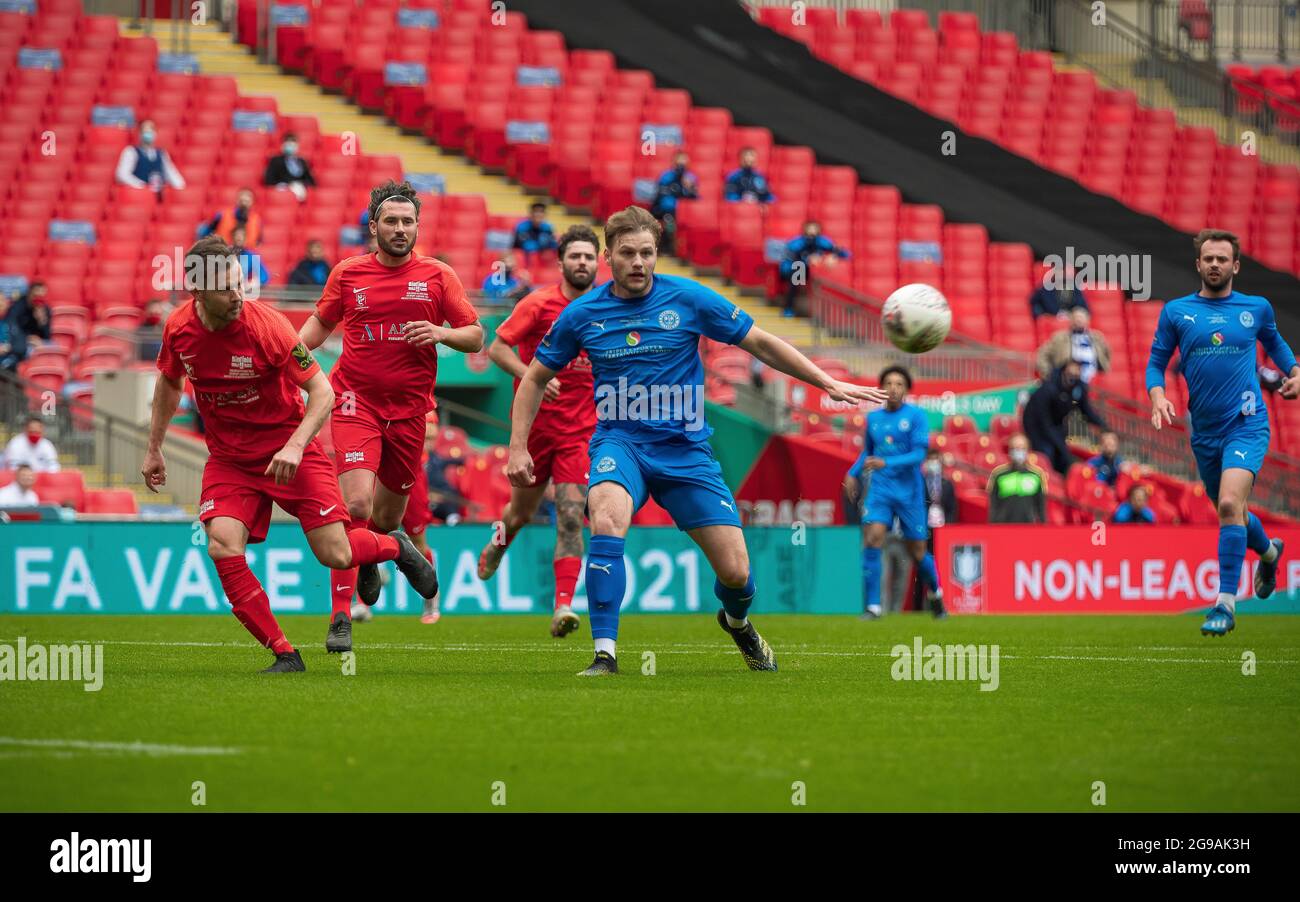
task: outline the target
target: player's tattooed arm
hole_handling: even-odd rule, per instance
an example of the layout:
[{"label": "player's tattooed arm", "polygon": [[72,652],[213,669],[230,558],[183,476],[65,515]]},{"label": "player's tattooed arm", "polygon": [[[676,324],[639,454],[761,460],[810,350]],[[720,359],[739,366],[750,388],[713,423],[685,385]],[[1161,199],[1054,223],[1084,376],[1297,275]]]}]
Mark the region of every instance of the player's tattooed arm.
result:
[{"label": "player's tattooed arm", "polygon": [[834,380],[789,343],[782,339],[754,326],[740,342],[739,346],[767,365],[778,371],[825,391],[833,400],[855,402],[885,403],[886,394],[877,388]]},{"label": "player's tattooed arm", "polygon": [[151,492],[157,493],[157,486],[166,484],[166,469],[161,447],[168,427],[179,405],[184,381],[180,379],[173,379],[160,372],[156,382],[152,406],[151,422],[147,449],[141,471],[145,483]]},{"label": "player's tattooed arm", "polygon": [[524,487],[533,485],[533,461],[527,449],[528,438],[543,398],[546,384],[557,374],[534,357],[522,378],[516,393],[511,413],[511,427],[507,473],[512,485]]},{"label": "player's tattooed arm", "polygon": [[314,313],[306,319],[300,330],[299,335],[300,340],[309,349],[313,350],[319,347],[332,333],[337,324],[326,323],[319,318],[318,314]]}]

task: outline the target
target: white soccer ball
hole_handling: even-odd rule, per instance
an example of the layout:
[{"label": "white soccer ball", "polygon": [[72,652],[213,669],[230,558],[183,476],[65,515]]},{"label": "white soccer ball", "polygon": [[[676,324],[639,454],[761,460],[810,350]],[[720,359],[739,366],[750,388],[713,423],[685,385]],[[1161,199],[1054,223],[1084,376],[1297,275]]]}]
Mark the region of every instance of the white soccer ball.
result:
[{"label": "white soccer ball", "polygon": [[952,314],[948,303],[943,294],[932,286],[922,283],[912,283],[898,288],[886,299],[882,311],[882,326],[887,338],[902,351],[917,354],[928,352],[943,342],[948,334],[952,323]]}]

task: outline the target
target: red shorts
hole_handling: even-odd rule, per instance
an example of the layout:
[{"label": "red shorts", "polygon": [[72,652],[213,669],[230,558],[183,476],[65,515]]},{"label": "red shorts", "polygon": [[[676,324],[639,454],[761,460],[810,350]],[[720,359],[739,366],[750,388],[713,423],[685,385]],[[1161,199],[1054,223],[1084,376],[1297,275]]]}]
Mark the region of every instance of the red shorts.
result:
[{"label": "red shorts", "polygon": [[397,494],[407,494],[414,485],[424,449],[426,422],[424,414],[399,420],[382,420],[366,406],[354,401],[355,409],[349,416],[339,413],[344,401],[340,398],[336,403],[331,420],[331,430],[338,473],[359,469],[375,472],[379,481],[388,489]]},{"label": "red shorts", "polygon": [[265,466],[250,468],[211,456],[204,468],[199,514],[200,522],[206,522],[218,517],[232,517],[248,528],[250,544],[265,541],[270,520],[272,501],[299,520],[305,533],[334,522],[348,523],[351,519],[341,493],[333,464],[315,439],[306,448],[294,480],[287,484],[277,485],[272,476],[264,474]]},{"label": "red shorts", "polygon": [[529,436],[528,449],[534,464],[534,486],[544,486],[547,480],[552,480],[557,484],[572,483],[586,485],[589,477],[589,449],[590,434],[581,433],[558,434],[534,429]]},{"label": "red shorts", "polygon": [[427,475],[424,467],[420,466],[417,471],[414,485],[410,492],[406,508],[401,525],[403,530],[409,535],[417,535],[423,532],[432,521],[432,517],[429,505],[428,484]]}]

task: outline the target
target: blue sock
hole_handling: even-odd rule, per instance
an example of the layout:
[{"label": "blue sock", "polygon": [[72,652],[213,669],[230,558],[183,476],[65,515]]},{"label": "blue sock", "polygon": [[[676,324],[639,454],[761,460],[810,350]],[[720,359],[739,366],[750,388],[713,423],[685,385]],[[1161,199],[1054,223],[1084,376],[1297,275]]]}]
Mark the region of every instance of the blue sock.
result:
[{"label": "blue sock", "polygon": [[880,548],[863,547],[861,559],[864,587],[865,604],[867,608],[880,607],[880,590],[882,553]]},{"label": "blue sock", "polygon": [[939,580],[936,566],[933,554],[927,553],[917,565],[918,572],[919,576],[923,583],[931,592],[935,592],[939,591]]},{"label": "blue sock", "polygon": [[715,578],[714,590],[727,615],[736,620],[744,620],[752,603],[755,592],[755,585],[751,571],[744,586],[735,588],[727,587]]},{"label": "blue sock", "polygon": [[625,539],[616,537],[599,535],[592,536],[589,544],[586,580],[589,614],[593,638],[617,640],[619,613],[626,586],[626,574],[623,555]]},{"label": "blue sock", "polygon": [[1271,542],[1264,529],[1260,520],[1255,514],[1248,512],[1246,527],[1246,543],[1248,548],[1261,556],[1268,551],[1271,546]]},{"label": "blue sock", "polygon": [[1218,553],[1220,572],[1219,594],[1230,594],[1235,595],[1237,591],[1245,555],[1247,530],[1245,526],[1235,525],[1222,525],[1219,532]]}]

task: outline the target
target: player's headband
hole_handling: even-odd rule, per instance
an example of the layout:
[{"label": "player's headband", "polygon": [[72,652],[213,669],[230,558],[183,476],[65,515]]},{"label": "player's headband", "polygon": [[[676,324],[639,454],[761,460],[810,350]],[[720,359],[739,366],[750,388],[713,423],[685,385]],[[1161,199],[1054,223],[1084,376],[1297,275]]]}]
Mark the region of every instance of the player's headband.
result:
[{"label": "player's headband", "polygon": [[414,204],[414,201],[410,198],[400,194],[398,195],[392,195],[381,200],[376,207],[376,215],[383,205],[385,203],[391,200],[397,200],[403,202]]}]

